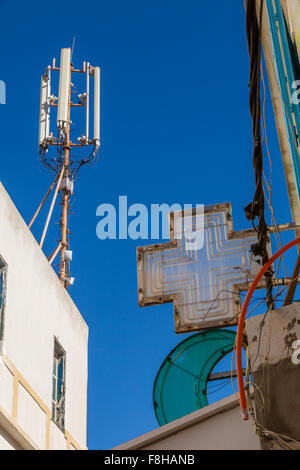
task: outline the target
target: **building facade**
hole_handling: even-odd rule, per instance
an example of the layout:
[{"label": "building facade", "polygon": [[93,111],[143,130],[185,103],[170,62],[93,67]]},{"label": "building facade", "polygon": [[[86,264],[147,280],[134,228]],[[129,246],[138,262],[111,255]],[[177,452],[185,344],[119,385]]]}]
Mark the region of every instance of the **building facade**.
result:
[{"label": "building facade", "polygon": [[115,450],[147,450],[151,451],[168,449],[169,451],[174,450],[260,450],[260,440],[255,432],[251,421],[242,421],[239,403],[236,395],[232,395],[196,411],[147,433],[132,440],[115,447]]},{"label": "building facade", "polygon": [[87,389],[88,331],[87,325],[43,253],[31,232],[17,210],[0,182],[0,449],[86,449]]}]

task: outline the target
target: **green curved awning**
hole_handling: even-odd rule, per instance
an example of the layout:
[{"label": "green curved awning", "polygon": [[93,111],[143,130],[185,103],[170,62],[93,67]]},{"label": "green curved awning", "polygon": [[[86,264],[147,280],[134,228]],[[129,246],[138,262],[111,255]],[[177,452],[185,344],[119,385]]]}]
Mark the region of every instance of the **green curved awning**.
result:
[{"label": "green curved awning", "polygon": [[160,425],[164,425],[170,422],[208,405],[206,390],[207,386],[208,377],[215,365],[227,354],[233,350],[236,334],[237,333],[231,330],[218,329],[201,332],[188,337],[177,345],[170,353],[165,360],[160,368],[155,380],[153,392],[153,398],[155,414]]}]

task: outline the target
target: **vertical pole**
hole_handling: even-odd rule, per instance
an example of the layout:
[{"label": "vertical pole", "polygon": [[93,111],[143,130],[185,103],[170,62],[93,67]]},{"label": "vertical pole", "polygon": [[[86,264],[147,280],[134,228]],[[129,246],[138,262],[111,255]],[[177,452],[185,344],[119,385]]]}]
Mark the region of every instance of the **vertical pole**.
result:
[{"label": "vertical pole", "polygon": [[[62,212],[60,225],[61,227],[61,239],[60,262],[60,268],[59,277],[61,282],[65,288],[67,288],[66,275],[67,274],[66,269],[65,251],[68,246],[67,237],[68,233],[67,222],[69,203],[69,195],[67,185],[65,185],[62,191]],[[70,145],[70,114],[71,92],[71,72],[72,66],[70,63],[70,79],[68,101],[68,121],[65,128],[65,136],[63,148],[64,156],[63,169],[64,167],[64,178],[66,178],[66,182],[69,175],[69,155],[71,146]]]},{"label": "vertical pole", "polygon": [[[282,55],[282,37],[278,38],[278,43],[273,41],[273,37],[277,39],[277,33],[278,23],[274,20],[278,19],[278,12],[275,7],[274,1],[266,1],[266,7],[263,11],[261,30],[265,62],[268,75],[270,89],[277,130],[285,174],[291,210],[293,221],[296,226],[295,233],[297,237],[300,236],[300,230],[297,225],[300,225],[300,211],[297,178],[298,171],[295,165],[298,160],[299,156],[293,152],[293,142],[290,143],[289,128],[291,131],[291,140],[293,132],[291,128],[294,124],[295,112],[291,113],[291,104],[287,102],[290,100],[289,90],[282,92],[280,84],[280,76],[278,75],[281,69],[282,81],[288,87],[286,64]],[[262,0],[256,0],[257,14],[258,14]],[[280,56],[276,56],[276,49]],[[278,28],[278,33],[280,36],[280,31]],[[287,95],[285,99],[285,92]]]}]

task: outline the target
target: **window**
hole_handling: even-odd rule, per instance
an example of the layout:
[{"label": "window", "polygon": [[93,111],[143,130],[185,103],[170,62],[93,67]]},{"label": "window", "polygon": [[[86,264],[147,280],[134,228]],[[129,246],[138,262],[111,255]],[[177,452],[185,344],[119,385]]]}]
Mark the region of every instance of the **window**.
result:
[{"label": "window", "polygon": [[0,342],[3,338],[4,326],[4,308],[5,304],[6,284],[6,265],[0,256]]},{"label": "window", "polygon": [[52,404],[52,419],[59,428],[64,432],[65,418],[65,370],[66,356],[65,352],[55,337],[54,344],[54,349],[53,372],[53,381]]}]

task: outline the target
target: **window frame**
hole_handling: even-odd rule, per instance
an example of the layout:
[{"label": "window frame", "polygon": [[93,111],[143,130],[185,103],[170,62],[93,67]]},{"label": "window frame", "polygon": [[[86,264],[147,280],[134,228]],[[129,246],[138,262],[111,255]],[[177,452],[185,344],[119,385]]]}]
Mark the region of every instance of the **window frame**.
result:
[{"label": "window frame", "polygon": [[0,292],[0,302],[1,300],[0,307],[0,344],[3,340],[4,334],[5,312],[6,303],[7,285],[7,264],[1,255],[0,256],[0,277],[2,277],[2,292]]},{"label": "window frame", "polygon": [[[63,433],[65,429],[65,408],[66,386],[66,353],[64,349],[56,337],[54,337],[53,365],[52,368],[52,420],[58,427]],[[60,363],[62,366],[62,375],[63,376],[59,377],[59,369]],[[62,390],[59,392],[59,385],[60,381]]]}]

